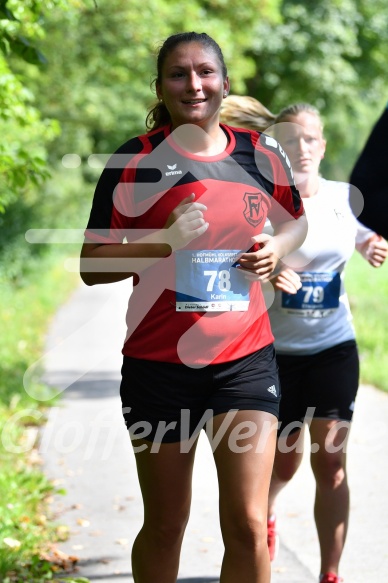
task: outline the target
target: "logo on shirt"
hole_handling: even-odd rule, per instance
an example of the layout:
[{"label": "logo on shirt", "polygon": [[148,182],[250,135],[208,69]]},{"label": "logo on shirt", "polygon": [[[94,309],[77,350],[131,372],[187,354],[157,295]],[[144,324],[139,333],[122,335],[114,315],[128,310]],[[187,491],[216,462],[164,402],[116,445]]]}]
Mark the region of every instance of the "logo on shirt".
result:
[{"label": "logo on shirt", "polygon": [[246,192],[244,196],[245,208],[244,212],[244,216],[248,223],[254,227],[258,227],[265,217],[265,208],[263,195],[259,192],[253,193]]},{"label": "logo on shirt", "polygon": [[177,166],[177,164],[173,164],[175,165],[167,165],[168,171],[164,173],[167,176],[177,175],[181,175],[182,173],[182,171],[180,170],[176,170]]},{"label": "logo on shirt", "polygon": [[276,397],[277,397],[277,393],[275,385],[270,386],[267,390],[267,391],[271,393]]},{"label": "logo on shirt", "polygon": [[335,213],[338,220],[344,220],[345,218],[345,217],[344,213],[340,210],[334,209],[334,213]]},{"label": "logo on shirt", "polygon": [[292,180],[294,180],[293,172],[292,170],[290,161],[287,155],[279,143],[273,138],[269,136],[265,136],[266,144],[266,145],[278,150],[284,159],[289,170]]}]

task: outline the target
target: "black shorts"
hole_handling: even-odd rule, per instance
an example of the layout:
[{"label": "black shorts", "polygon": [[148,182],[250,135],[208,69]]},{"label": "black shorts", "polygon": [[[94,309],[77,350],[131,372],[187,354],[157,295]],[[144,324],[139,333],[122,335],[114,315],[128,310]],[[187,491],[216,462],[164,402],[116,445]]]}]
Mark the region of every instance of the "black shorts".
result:
[{"label": "black shorts", "polygon": [[273,345],[271,344],[252,354],[234,361],[206,366],[202,368],[190,368],[183,364],[160,362],[124,357],[120,392],[125,422],[130,434],[150,441],[170,443],[182,441],[199,432],[210,418],[218,414],[238,410],[257,410],[269,412],[278,418],[280,395],[278,369]]},{"label": "black shorts", "polygon": [[312,355],[295,356],[291,355],[277,355],[282,395],[279,418],[279,435],[285,430],[285,434],[292,433],[291,423],[302,422],[307,417],[344,420],[350,421],[353,415],[354,405],[359,383],[359,360],[356,342],[352,340],[342,343],[331,348]]}]

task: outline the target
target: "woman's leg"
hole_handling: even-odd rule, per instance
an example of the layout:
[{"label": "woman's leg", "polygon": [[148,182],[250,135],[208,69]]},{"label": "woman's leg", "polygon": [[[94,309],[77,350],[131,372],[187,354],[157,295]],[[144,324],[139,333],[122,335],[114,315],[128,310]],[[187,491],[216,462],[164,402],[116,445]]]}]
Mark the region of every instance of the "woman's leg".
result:
[{"label": "woman's leg", "polygon": [[[192,474],[195,452],[197,442],[194,443],[187,453],[182,453],[182,443],[169,443],[158,445],[158,453],[150,452],[151,442],[137,439],[134,443],[138,474],[144,505],[144,523],[134,543],[132,551],[132,569],[135,583],[175,583],[178,574],[180,553],[183,536],[190,512]],[[142,451],[136,451],[145,445],[148,446]]]},{"label": "woman's leg", "polygon": [[296,431],[285,437],[279,437],[276,449],[274,464],[271,478],[269,494],[268,513],[269,517],[275,514],[276,498],[279,493],[292,478],[299,467],[303,457],[304,435],[304,426],[303,429]]},{"label": "woman's leg", "polygon": [[[268,491],[274,456],[276,439],[277,419],[270,413],[260,411],[244,410],[238,412],[216,415],[213,419],[213,436],[227,424],[227,428],[218,444],[213,442],[213,450],[218,476],[220,499],[220,522],[225,548],[225,552],[221,572],[220,583],[270,583],[270,564],[267,543],[267,515]],[[226,415],[233,416],[226,420]]]},{"label": "woman's leg", "polygon": [[346,444],[349,436],[350,422],[324,419],[314,419],[310,425],[311,442],[320,446],[317,452],[311,454],[311,464],[316,482],[316,492],[314,513],[321,553],[321,573],[332,572],[338,573],[338,569],[346,538],[349,514],[349,490],[346,471]]}]

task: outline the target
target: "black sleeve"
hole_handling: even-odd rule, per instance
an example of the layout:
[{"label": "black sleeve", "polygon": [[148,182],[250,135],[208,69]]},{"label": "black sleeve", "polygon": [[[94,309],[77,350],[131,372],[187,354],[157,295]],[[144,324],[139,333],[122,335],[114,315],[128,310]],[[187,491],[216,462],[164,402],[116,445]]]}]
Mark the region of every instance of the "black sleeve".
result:
[{"label": "black sleeve", "polygon": [[[92,238],[101,242],[112,242],[111,231],[112,227],[118,227],[114,223],[114,214],[118,215],[117,211],[114,207],[114,195],[116,187],[120,182],[123,171],[127,164],[131,161],[134,156],[142,151],[143,146],[141,142],[138,138],[133,138],[121,146],[109,159],[97,183],[94,194],[92,206],[85,234],[88,238]],[[117,231],[118,238],[120,239]]]},{"label": "black sleeve", "polygon": [[[350,184],[361,192],[364,200],[364,208],[357,218],[365,225],[388,239],[388,106],[376,123],[365,145],[356,162],[349,179]],[[357,204],[357,190],[351,188],[349,200],[354,210]]]}]

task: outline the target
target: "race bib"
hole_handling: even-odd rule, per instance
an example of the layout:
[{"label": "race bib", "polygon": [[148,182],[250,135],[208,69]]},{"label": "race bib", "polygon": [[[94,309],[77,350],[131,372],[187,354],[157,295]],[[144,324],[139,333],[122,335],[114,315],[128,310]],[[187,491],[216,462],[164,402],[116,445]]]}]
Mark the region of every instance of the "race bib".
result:
[{"label": "race bib", "polygon": [[304,317],[319,318],[325,317],[334,312],[339,306],[339,300],[341,284],[340,274],[337,272],[303,272],[298,274],[301,278],[302,286],[296,294],[290,294],[282,291],[282,307],[288,313]]},{"label": "race bib", "polygon": [[240,250],[183,250],[175,252],[176,270],[176,311],[195,312],[204,312],[213,311],[217,312],[232,311],[247,311],[249,306],[249,283],[244,276],[236,267],[236,263],[241,252]]}]

